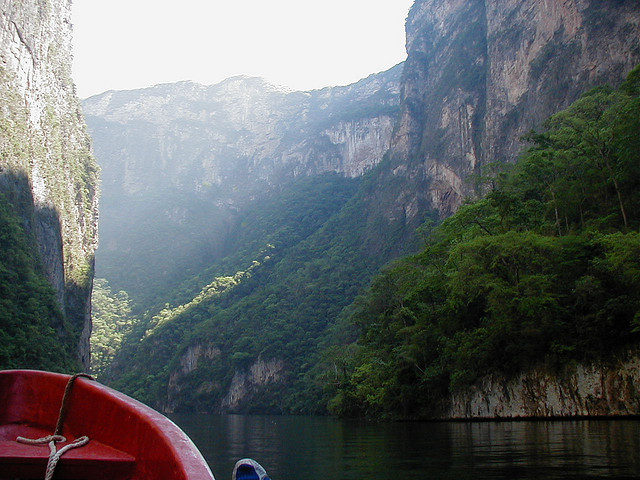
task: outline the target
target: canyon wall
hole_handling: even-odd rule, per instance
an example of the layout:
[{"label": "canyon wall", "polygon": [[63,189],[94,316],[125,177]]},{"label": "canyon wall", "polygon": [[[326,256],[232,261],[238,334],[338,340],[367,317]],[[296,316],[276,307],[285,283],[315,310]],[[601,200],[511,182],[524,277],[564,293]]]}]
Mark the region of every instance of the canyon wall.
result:
[{"label": "canyon wall", "polygon": [[[84,107],[104,173],[104,220],[98,269],[119,289],[125,289],[145,306],[161,300],[171,288],[232,252],[233,242],[230,231],[243,228],[242,209],[253,203],[260,210],[267,192],[275,194],[293,179],[330,172],[349,177],[366,176],[349,208],[329,242],[341,236],[357,235],[358,256],[341,263],[356,267],[363,257],[380,259],[380,265],[414,248],[417,229],[429,216],[436,220],[452,215],[467,197],[479,196],[485,190],[474,180],[492,163],[513,162],[524,145],[519,138],[592,87],[607,82],[617,86],[640,60],[640,3],[633,0],[603,2],[592,0],[416,0],[407,18],[407,61],[402,65],[352,85],[309,92],[290,92],[268,85],[260,79],[237,77],[209,87],[186,82],[127,92],[110,92],[85,100]],[[168,334],[165,346],[169,361],[155,365],[159,385],[169,362],[167,403],[160,405],[168,410],[190,409],[200,405],[211,410],[264,408],[255,392],[271,390],[270,399],[282,395],[294,375],[274,357],[269,359],[239,343],[223,347],[199,347],[201,338],[178,339],[185,351],[175,351]],[[527,415],[557,410],[550,398],[559,390],[564,395],[583,381],[567,375],[556,382],[549,374],[534,372],[512,384],[500,379],[489,379],[474,393],[452,399],[450,417],[492,416],[524,411],[522,406],[533,390],[540,392],[538,406],[525,411]],[[265,333],[259,324],[270,316],[234,314],[222,317],[224,325],[247,318],[246,331]],[[576,375],[594,386],[600,370],[581,366]],[[294,303],[305,303],[301,295],[318,289],[311,280],[302,284]],[[588,402],[582,399],[557,411],[576,411]],[[314,312],[310,317],[330,324],[336,318]],[[207,331],[214,346],[223,324]],[[274,318],[288,317],[286,307],[275,308]],[[212,306],[202,317],[215,318],[219,311]],[[319,247],[310,254],[325,258],[327,252]],[[588,387],[581,396],[596,395]],[[329,283],[341,283],[335,274]]]},{"label": "canyon wall", "polygon": [[527,0],[475,0],[467,1],[417,0],[411,10],[406,24],[408,54],[402,79],[400,120],[392,141],[391,156],[393,160],[390,172],[381,176],[381,181],[387,183],[390,176],[404,179],[395,212],[407,212],[409,222],[416,212],[433,209],[442,217],[450,215],[466,198],[476,194],[470,177],[481,172],[482,167],[494,162],[513,162],[524,145],[520,137],[532,129],[539,128],[547,117],[566,107],[591,87],[607,83],[617,86],[640,60],[640,4],[632,0],[605,2],[586,0]]},{"label": "canyon wall", "polygon": [[221,189],[221,194],[237,203],[238,185],[251,195],[296,176],[334,172],[353,177],[359,176],[379,162],[389,145],[399,101],[399,81],[401,65],[390,70],[345,87],[335,87],[309,92],[295,92],[269,84],[259,78],[237,76],[210,87],[191,82],[161,85],[135,91],[112,91],[84,100],[83,106],[91,132],[95,139],[95,150],[104,170],[105,197],[115,191],[131,195],[165,186],[205,194]]},{"label": "canyon wall", "polygon": [[60,334],[70,334],[77,338],[79,362],[85,367],[89,365],[90,303],[94,257],[97,241],[97,201],[98,169],[90,150],[90,141],[71,77],[71,0],[0,0],[0,191],[9,199],[28,234],[36,238],[40,266],[56,292],[65,320],[64,324],[53,325]]},{"label": "canyon wall", "polygon": [[590,365],[573,365],[562,368],[559,372],[552,372],[547,368],[535,369],[508,380],[498,376],[489,376],[481,380],[469,391],[452,395],[450,409],[444,417],[457,419],[541,417],[620,416],[636,416],[640,411],[640,359],[635,352],[626,352],[625,356],[616,362]]},{"label": "canyon wall", "polygon": [[[525,145],[521,137],[532,129],[541,129],[545,119],[563,109],[592,87],[607,84],[618,86],[640,61],[640,3],[628,0],[601,2],[589,0],[475,0],[467,1],[417,0],[411,10],[406,24],[408,54],[402,79],[400,119],[392,141],[390,170],[379,175],[379,184],[389,184],[390,178],[401,178],[402,187],[394,196],[399,200],[392,212],[395,217],[404,216],[407,223],[421,221],[418,212],[431,211],[440,218],[448,217],[467,199],[484,193],[473,181],[491,163],[514,162]],[[444,418],[467,419],[471,418],[624,415],[637,414],[640,409],[637,392],[640,377],[637,356],[630,355],[616,364],[598,365],[580,365],[557,374],[543,368],[530,371],[510,380],[497,376],[486,377],[471,390],[452,396]]]},{"label": "canyon wall", "polygon": [[[221,360],[222,351],[215,345],[198,343],[188,347],[179,357],[179,367],[172,370],[168,381],[166,401],[160,405],[163,411],[171,413],[179,409],[184,409],[184,389],[195,389],[195,393],[190,391],[189,397],[194,398],[215,396],[220,398],[213,407],[209,401],[209,409],[227,413],[241,412],[249,405],[261,404],[260,398],[265,388],[278,389],[289,373],[285,362],[281,359],[273,358],[266,360],[260,357],[246,365],[236,367],[229,385],[224,387],[217,381],[212,379],[211,375],[206,373],[216,362]],[[200,368],[200,377],[196,372]]]},{"label": "canyon wall", "polygon": [[136,300],[146,300],[168,284],[177,285],[190,272],[225,255],[233,244],[230,233],[241,220],[244,211],[280,191],[294,180],[329,173],[355,179],[374,168],[388,149],[398,113],[401,64],[387,71],[373,75],[352,85],[305,92],[292,91],[271,85],[259,78],[238,76],[210,86],[190,82],[160,85],[140,90],[107,92],[85,100],[83,106],[94,143],[94,150],[102,168],[101,243],[97,261],[97,275],[108,279],[115,288],[127,290]]}]

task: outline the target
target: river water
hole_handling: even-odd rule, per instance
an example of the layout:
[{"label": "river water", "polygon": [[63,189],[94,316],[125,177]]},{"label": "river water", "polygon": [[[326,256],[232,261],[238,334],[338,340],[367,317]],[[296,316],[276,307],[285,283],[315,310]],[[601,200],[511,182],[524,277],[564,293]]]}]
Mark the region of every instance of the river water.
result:
[{"label": "river water", "polygon": [[372,423],[316,417],[177,414],[170,416],[193,440],[209,463],[217,480],[229,480],[233,466],[238,458],[253,457],[265,467],[273,480],[317,480],[510,479],[553,479],[640,478],[640,420],[540,421],[425,423]]}]

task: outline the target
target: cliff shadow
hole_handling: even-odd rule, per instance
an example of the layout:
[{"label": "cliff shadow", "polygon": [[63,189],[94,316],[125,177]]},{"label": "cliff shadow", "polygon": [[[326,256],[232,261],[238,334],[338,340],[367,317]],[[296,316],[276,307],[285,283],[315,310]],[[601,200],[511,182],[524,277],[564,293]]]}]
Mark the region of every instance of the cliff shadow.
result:
[{"label": "cliff shadow", "polygon": [[61,218],[56,208],[50,205],[38,205],[34,202],[32,185],[26,173],[0,167],[0,227],[3,233],[2,241],[10,242],[0,251],[0,261],[8,271],[4,288],[8,289],[3,296],[15,298],[13,312],[8,308],[5,314],[18,318],[24,309],[36,316],[45,318],[33,319],[36,325],[40,322],[52,328],[57,337],[53,341],[71,345],[75,351],[70,363],[78,360],[87,367],[89,363],[88,344],[90,332],[90,323],[86,322],[90,313],[90,286],[76,285],[65,281],[64,247]]}]

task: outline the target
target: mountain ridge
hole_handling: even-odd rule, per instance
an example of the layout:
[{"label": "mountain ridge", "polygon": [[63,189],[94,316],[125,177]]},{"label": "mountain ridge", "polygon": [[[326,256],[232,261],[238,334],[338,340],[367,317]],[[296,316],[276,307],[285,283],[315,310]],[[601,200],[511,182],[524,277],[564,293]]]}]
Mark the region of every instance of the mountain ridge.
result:
[{"label": "mountain ridge", "polygon": [[[114,288],[123,289],[136,296],[131,280],[118,281],[136,262],[137,253],[126,253],[135,243],[144,242],[148,252],[166,245],[168,249],[144,260],[141,277],[166,277],[182,270],[181,263],[193,264],[182,254],[161,238],[175,233],[194,254],[219,257],[228,243],[227,235],[239,212],[269,192],[274,191],[301,176],[333,171],[355,179],[378,163],[388,147],[398,103],[400,65],[383,74],[371,76],[350,86],[328,88],[311,92],[273,92],[261,78],[236,77],[211,86],[185,82],[132,91],[107,93],[84,101],[84,108],[97,157],[101,159],[103,189],[101,231],[101,248],[98,252],[98,276],[108,276]],[[175,256],[171,272],[149,271],[148,267]],[[126,224],[128,239],[121,244],[115,234]],[[119,266],[100,274],[105,257]],[[151,217],[159,227],[154,230],[147,223]],[[189,229],[202,240],[189,239]],[[151,244],[140,238],[156,235]],[[205,236],[195,232],[199,229],[209,231]],[[121,226],[115,219],[126,220]]]}]

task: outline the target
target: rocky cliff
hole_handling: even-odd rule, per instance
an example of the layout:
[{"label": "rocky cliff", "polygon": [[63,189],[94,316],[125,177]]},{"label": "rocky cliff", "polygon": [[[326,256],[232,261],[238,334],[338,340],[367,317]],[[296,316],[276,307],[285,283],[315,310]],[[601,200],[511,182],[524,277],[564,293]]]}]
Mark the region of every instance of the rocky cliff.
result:
[{"label": "rocky cliff", "polygon": [[135,91],[108,92],[85,100],[83,106],[95,143],[96,154],[103,166],[105,196],[115,189],[127,195],[164,186],[204,192],[221,187],[229,197],[241,184],[246,192],[261,190],[267,185],[279,185],[291,176],[336,172],[350,176],[359,176],[377,163],[388,148],[398,104],[400,65],[391,70],[346,87],[337,87],[308,92],[293,92],[268,84],[259,78],[233,77],[211,87],[189,82],[163,85]]},{"label": "rocky cliff", "polygon": [[77,343],[79,360],[86,368],[89,362],[90,300],[94,255],[97,239],[97,168],[91,153],[89,139],[71,77],[71,2],[67,0],[0,0],[0,190],[9,200],[28,235],[35,239],[39,251],[38,262],[55,291],[66,321],[54,326],[60,336],[72,335]]},{"label": "rocky cliff", "polygon": [[102,169],[101,249],[98,253],[98,276],[104,276],[119,289],[124,289],[138,299],[159,285],[184,280],[184,274],[229,252],[230,231],[239,220],[243,209],[278,191],[294,179],[331,172],[352,178],[360,177],[380,162],[389,145],[399,106],[399,81],[402,68],[400,64],[386,72],[373,75],[353,85],[306,92],[289,91],[268,84],[258,78],[234,77],[215,85],[205,86],[190,82],[162,85],[135,91],[109,92],[84,100],[83,107],[94,142],[94,150]]},{"label": "rocky cliff", "polygon": [[606,83],[617,85],[640,60],[640,4],[632,0],[601,2],[589,0],[527,0],[479,0],[465,1],[417,0],[410,11],[406,26],[408,56],[402,78],[402,112],[391,150],[392,163],[390,171],[380,177],[387,184],[390,177],[401,177],[402,191],[396,196],[401,199],[395,209],[395,215],[406,212],[409,220],[421,210],[434,208],[443,218],[452,213],[466,197],[474,194],[472,183],[467,180],[491,162],[513,162],[523,145],[519,138],[555,112],[567,106],[590,87]]},{"label": "rocky cliff", "polygon": [[622,359],[604,364],[566,366],[562,371],[553,373],[546,369],[535,369],[509,380],[495,376],[486,377],[472,389],[452,396],[450,409],[444,417],[453,419],[542,417],[611,416],[636,416],[640,410],[640,360],[635,352],[627,352]]},{"label": "rocky cliff", "polygon": [[[260,357],[247,366],[235,368],[229,385],[223,385],[210,377],[200,378],[194,385],[192,377],[197,376],[197,369],[205,370],[217,361],[221,360],[222,351],[215,345],[198,343],[188,347],[178,358],[179,367],[172,370],[169,379],[165,400],[159,406],[163,411],[171,413],[184,407],[185,397],[214,396],[220,398],[214,407],[214,411],[229,413],[247,411],[247,405],[262,405],[261,398],[268,388],[277,390],[290,373],[284,360],[277,358],[273,358],[266,360]],[[184,393],[187,388],[195,388],[195,392]]]},{"label": "rocky cliff", "polygon": [[[388,210],[387,219],[403,217],[408,225],[424,210],[433,210],[442,218],[449,216],[467,198],[478,194],[471,179],[491,163],[513,162],[524,145],[520,137],[532,129],[540,128],[546,118],[567,106],[591,87],[604,84],[619,85],[630,70],[640,62],[640,2],[626,0],[606,2],[586,0],[537,1],[487,0],[460,1],[417,0],[411,9],[406,27],[408,56],[402,78],[401,115],[392,141],[389,170],[380,172],[377,185],[389,185],[393,178],[402,186],[391,197],[398,199],[393,210]],[[578,366],[559,375],[538,368],[511,380],[488,376],[471,391],[453,396],[445,418],[516,417],[637,414],[638,410],[637,388],[639,379],[637,357],[631,356],[617,364]]]}]

